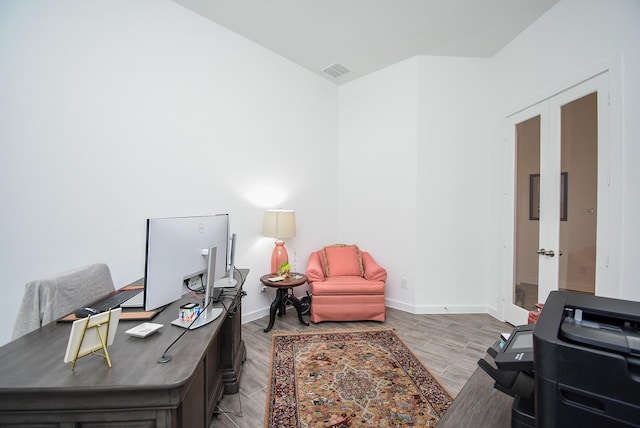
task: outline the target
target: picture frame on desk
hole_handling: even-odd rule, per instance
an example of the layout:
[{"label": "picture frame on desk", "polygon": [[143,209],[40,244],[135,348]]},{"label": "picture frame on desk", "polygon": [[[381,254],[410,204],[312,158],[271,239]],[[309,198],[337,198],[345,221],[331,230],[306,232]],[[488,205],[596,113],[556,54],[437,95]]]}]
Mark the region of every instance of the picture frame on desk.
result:
[{"label": "picture frame on desk", "polygon": [[71,369],[73,370],[78,359],[82,357],[96,352],[101,349],[109,367],[111,367],[111,362],[108,354],[107,347],[113,344],[122,309],[118,308],[81,319],[73,322],[64,358],[65,363],[72,363]]}]

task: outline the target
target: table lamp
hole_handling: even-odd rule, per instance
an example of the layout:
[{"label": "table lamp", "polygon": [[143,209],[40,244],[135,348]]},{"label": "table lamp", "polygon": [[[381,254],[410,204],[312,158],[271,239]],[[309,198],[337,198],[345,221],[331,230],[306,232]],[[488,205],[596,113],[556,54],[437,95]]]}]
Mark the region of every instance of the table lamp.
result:
[{"label": "table lamp", "polygon": [[266,210],[264,215],[263,224],[262,235],[266,237],[271,237],[276,239],[271,261],[271,273],[277,273],[280,266],[288,261],[288,255],[283,239],[286,238],[294,237],[296,233],[295,210],[285,210],[279,209],[277,210]]}]

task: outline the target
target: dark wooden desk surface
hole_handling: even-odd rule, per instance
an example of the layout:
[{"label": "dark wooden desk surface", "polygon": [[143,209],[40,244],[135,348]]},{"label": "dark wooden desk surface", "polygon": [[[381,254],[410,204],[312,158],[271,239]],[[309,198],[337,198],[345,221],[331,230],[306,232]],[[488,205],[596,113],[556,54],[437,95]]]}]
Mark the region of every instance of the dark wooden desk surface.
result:
[{"label": "dark wooden desk surface", "polygon": [[511,407],[513,403],[513,398],[493,388],[494,380],[487,374],[479,366],[457,396],[438,424],[438,428],[459,428],[464,427],[487,428],[511,428]]},{"label": "dark wooden desk surface", "polygon": [[[202,365],[212,347],[223,348],[218,345],[219,335],[228,339],[228,333],[219,334],[224,325],[231,322],[225,313],[208,325],[188,332],[167,352],[173,357],[170,362],[162,364],[157,361],[167,347],[186,330],[172,325],[171,321],[177,318],[180,305],[196,299],[184,295],[181,300],[171,304],[150,321],[164,325],[159,331],[145,338],[139,338],[128,335],[125,331],[138,325],[140,321],[120,321],[114,342],[108,349],[112,365],[110,369],[102,356],[90,355],[79,359],[73,371],[63,360],[71,328],[71,323],[52,323],[0,347],[0,425],[11,420],[11,416],[17,412],[42,411],[66,409],[122,409],[134,406],[141,408],[178,407],[185,397],[186,391],[192,384],[197,370],[205,370]],[[242,270],[242,277],[246,278],[248,270]]]}]

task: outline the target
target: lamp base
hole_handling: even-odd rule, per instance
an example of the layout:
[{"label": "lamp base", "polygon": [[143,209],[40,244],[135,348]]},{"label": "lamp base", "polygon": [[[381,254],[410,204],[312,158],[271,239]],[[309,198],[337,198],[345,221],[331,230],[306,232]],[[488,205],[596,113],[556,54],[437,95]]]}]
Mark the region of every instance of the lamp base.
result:
[{"label": "lamp base", "polygon": [[288,254],[283,241],[277,240],[279,241],[275,241],[275,246],[272,254],[271,263],[271,274],[277,274],[279,267],[284,263],[288,262]]}]

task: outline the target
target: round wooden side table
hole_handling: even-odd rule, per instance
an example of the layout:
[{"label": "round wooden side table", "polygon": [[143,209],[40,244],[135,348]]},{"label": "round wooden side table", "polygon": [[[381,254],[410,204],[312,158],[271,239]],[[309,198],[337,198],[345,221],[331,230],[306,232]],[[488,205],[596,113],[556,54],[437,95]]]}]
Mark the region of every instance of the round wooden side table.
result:
[{"label": "round wooden side table", "polygon": [[276,296],[271,305],[269,323],[263,332],[268,332],[274,327],[276,311],[280,317],[286,314],[286,305],[289,304],[293,305],[297,312],[299,321],[304,325],[309,326],[308,322],[304,321],[302,314],[303,310],[299,299],[293,293],[293,288],[297,287],[305,283],[307,279],[306,275],[292,272],[289,276],[283,280],[275,282],[270,280],[278,275],[270,274],[263,275],[260,280],[263,285],[273,288],[277,290]]}]

